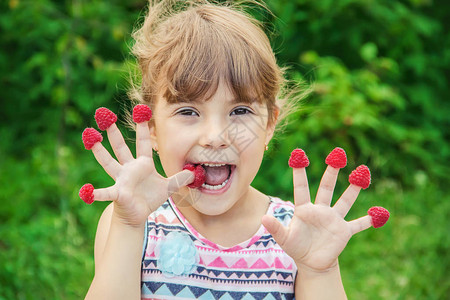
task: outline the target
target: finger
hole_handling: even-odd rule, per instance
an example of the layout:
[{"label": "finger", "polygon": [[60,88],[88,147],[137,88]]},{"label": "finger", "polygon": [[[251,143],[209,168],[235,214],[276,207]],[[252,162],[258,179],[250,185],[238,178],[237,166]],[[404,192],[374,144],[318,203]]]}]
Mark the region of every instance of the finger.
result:
[{"label": "finger", "polygon": [[310,203],[310,195],[308,182],[306,172],[306,168],[299,168],[295,169],[294,167],[293,171],[293,175],[294,197],[295,206]]},{"label": "finger", "polygon": [[110,186],[112,187],[105,188],[95,189],[93,193],[95,202],[96,201],[113,201],[117,200],[118,196],[117,189],[115,186]]},{"label": "finger", "polygon": [[367,215],[366,216],[353,220],[347,223],[349,224],[352,235],[353,235],[369,228],[372,226],[371,219],[371,217]]},{"label": "finger", "polygon": [[374,228],[378,228],[384,226],[388,220],[390,216],[390,214],[388,210],[384,208],[379,206],[374,206],[376,207],[372,207],[368,210],[368,214],[371,218],[371,223]]},{"label": "finger", "polygon": [[195,177],[194,173],[192,171],[188,170],[184,170],[168,178],[169,182],[168,187],[168,194],[169,196],[176,192],[182,187],[186,186],[190,184],[194,181]]},{"label": "finger", "polygon": [[262,224],[273,237],[278,244],[282,247],[283,247],[288,235],[288,229],[281,224],[275,217],[268,215],[264,215],[262,218]]},{"label": "finger", "polygon": [[79,195],[79,196],[86,204],[91,204],[95,201],[101,201],[116,200],[117,198],[117,189],[113,186],[108,188],[98,189],[94,189],[93,185],[89,183],[84,185],[80,188]]},{"label": "finger", "polygon": [[131,152],[125,143],[122,135],[118,129],[115,123],[117,122],[117,115],[110,110],[104,107],[101,107],[96,110],[95,115],[95,119],[99,129],[103,131],[107,129],[108,138],[115,154],[118,160],[122,164],[133,159]]},{"label": "finger", "polygon": [[137,123],[136,134],[136,145],[137,157],[141,156],[141,155],[145,156],[152,157],[152,150],[150,137],[150,133],[148,123],[152,116],[152,111],[148,106],[143,104],[138,104],[133,109],[133,122]]},{"label": "finger", "polygon": [[111,126],[107,128],[107,133],[109,141],[116,156],[118,160],[121,164],[123,164],[132,160],[133,160],[133,156],[129,148],[126,144],[122,135],[116,124],[112,124]]},{"label": "finger", "polygon": [[310,202],[310,196],[308,182],[305,168],[309,165],[309,161],[305,153],[302,149],[294,149],[291,153],[289,160],[289,166],[293,168],[293,177],[294,195],[294,199],[295,205],[301,205]]},{"label": "finger", "polygon": [[119,173],[121,169],[121,166],[111,155],[104,147],[101,143],[96,143],[92,148],[93,153],[96,159],[106,172],[114,179],[116,179],[116,178]]},{"label": "finger", "polygon": [[318,191],[316,197],[315,204],[320,204],[329,206],[331,203],[336,182],[339,173],[339,169],[329,166],[328,166],[324,173],[320,183]]},{"label": "finger", "polygon": [[340,215],[344,218],[347,214],[357,198],[361,189],[362,188],[358,186],[353,184],[350,184],[349,186],[344,192],[333,207],[334,210]]},{"label": "finger", "polygon": [[138,157],[143,156],[152,157],[152,147],[150,137],[150,133],[148,125],[148,122],[141,122],[143,123],[138,123],[136,129],[136,156]]}]

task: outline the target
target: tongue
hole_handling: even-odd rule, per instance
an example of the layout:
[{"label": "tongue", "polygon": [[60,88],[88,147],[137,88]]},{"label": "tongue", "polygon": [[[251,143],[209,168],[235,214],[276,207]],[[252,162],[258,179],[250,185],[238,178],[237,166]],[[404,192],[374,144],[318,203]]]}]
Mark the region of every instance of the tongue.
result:
[{"label": "tongue", "polygon": [[224,182],[228,177],[230,173],[230,168],[227,164],[223,166],[219,167],[213,167],[203,166],[206,172],[206,178],[205,183],[209,185],[218,185]]}]

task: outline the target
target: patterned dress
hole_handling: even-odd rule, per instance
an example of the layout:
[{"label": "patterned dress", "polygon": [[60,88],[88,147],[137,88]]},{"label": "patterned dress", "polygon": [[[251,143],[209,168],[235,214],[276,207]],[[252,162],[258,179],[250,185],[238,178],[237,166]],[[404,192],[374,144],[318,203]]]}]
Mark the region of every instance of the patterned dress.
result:
[{"label": "patterned dress", "polygon": [[[175,206],[172,199],[168,199],[161,207],[149,216],[147,223],[142,266],[141,292],[141,299],[242,299],[294,299],[294,286],[297,269],[294,262],[279,246],[265,228],[261,225],[256,234],[248,240],[232,247],[223,247],[208,240],[194,229]],[[271,197],[267,214],[273,215],[286,227],[292,217],[294,207],[292,203]]]}]

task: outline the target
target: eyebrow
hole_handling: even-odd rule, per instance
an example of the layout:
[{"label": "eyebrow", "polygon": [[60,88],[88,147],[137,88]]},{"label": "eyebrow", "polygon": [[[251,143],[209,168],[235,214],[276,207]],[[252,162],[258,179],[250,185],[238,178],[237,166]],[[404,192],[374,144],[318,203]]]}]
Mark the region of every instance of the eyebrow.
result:
[{"label": "eyebrow", "polygon": [[[195,99],[193,100],[188,100],[190,101],[184,100],[179,100],[176,102],[168,102],[169,105],[186,104],[192,104],[190,103],[196,104],[200,104],[206,101],[203,100]],[[231,98],[224,100],[233,104],[246,103],[248,103],[240,100],[235,97],[231,97]],[[258,101],[255,99],[253,99],[252,103]]]}]

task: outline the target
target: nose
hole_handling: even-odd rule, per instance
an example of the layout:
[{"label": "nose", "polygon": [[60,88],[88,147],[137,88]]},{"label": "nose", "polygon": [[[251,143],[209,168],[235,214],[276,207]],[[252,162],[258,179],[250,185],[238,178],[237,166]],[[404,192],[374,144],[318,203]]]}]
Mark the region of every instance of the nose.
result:
[{"label": "nose", "polygon": [[221,121],[212,119],[205,123],[202,129],[202,133],[199,142],[202,146],[206,148],[219,149],[223,149],[229,147],[230,143],[228,131],[226,122]]}]

